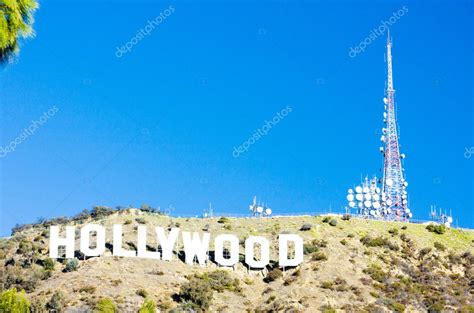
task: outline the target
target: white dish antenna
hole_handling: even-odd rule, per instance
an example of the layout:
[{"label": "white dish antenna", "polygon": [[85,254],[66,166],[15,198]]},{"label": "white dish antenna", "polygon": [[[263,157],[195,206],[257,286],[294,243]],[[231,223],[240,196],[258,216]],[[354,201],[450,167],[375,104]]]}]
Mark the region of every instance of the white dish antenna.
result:
[{"label": "white dish antenna", "polygon": [[367,200],[371,200],[372,199],[372,195],[369,193],[364,195],[366,196],[364,198]]},{"label": "white dish antenna", "polygon": [[353,201],[354,199],[354,195],[352,194],[348,194],[347,197],[348,202],[349,201]]},{"label": "white dish antenna", "polygon": [[356,194],[355,198],[357,199],[355,200],[362,201],[363,201],[363,195],[361,194]]},{"label": "white dish antenna", "polygon": [[267,215],[271,215],[272,214],[272,210],[270,208],[266,208],[268,209],[265,209],[265,214]]},{"label": "white dish antenna", "polygon": [[365,207],[370,208],[372,205],[371,201],[365,201],[364,204]]},{"label": "white dish antenna", "polygon": [[355,193],[354,192],[353,189],[348,189],[348,193],[351,194]]},{"label": "white dish antenna", "polygon": [[386,203],[388,206],[392,205],[392,200],[391,199],[387,199],[386,202]]},{"label": "white dish antenna", "polygon": [[262,213],[263,211],[263,207],[259,206],[258,208],[257,206],[257,211],[258,213]]},{"label": "white dish antenna", "polygon": [[356,204],[354,201],[350,201],[349,204],[350,207],[353,208],[357,205]]},{"label": "white dish antenna", "polygon": [[373,205],[374,208],[376,209],[380,209],[380,203],[378,202],[374,202]]},{"label": "white dish antenna", "polygon": [[392,186],[393,184],[393,182],[391,178],[387,178],[386,181],[387,186]]},{"label": "white dish antenna", "polygon": [[371,190],[367,187],[364,187],[363,190],[364,193],[369,193],[370,191]]},{"label": "white dish antenna", "polygon": [[388,104],[388,100],[385,96],[383,99],[384,104]]},{"label": "white dish antenna", "polygon": [[355,188],[356,193],[360,193],[358,194],[362,193],[362,187],[358,186]]}]

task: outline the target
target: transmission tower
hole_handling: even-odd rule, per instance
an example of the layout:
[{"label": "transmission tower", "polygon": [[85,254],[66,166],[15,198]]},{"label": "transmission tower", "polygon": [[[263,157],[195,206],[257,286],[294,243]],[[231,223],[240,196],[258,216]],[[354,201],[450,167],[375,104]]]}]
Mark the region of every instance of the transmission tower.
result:
[{"label": "transmission tower", "polygon": [[390,218],[395,219],[406,220],[412,216],[408,207],[408,198],[406,188],[409,184],[405,181],[402,164],[402,160],[406,155],[400,154],[399,141],[399,137],[397,129],[395,102],[395,91],[393,87],[392,66],[392,61],[390,33],[388,31],[387,48],[387,83],[386,94],[384,100],[385,105],[384,120],[386,127],[382,129],[383,134],[380,140],[386,145],[380,149],[384,156],[384,162],[382,188],[383,193],[387,199],[384,203],[384,209],[386,213]]}]

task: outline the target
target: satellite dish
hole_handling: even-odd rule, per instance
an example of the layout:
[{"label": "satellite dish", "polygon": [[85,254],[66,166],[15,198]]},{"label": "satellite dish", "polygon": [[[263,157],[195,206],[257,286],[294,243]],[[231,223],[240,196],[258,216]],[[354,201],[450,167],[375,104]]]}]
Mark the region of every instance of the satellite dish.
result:
[{"label": "satellite dish", "polygon": [[353,208],[357,205],[356,204],[354,201],[350,201],[349,204],[350,207]]},{"label": "satellite dish", "polygon": [[364,187],[363,190],[364,193],[369,193],[370,191],[371,190],[367,187]]},{"label": "satellite dish", "polygon": [[405,159],[406,155],[404,154],[402,154],[400,155],[401,159]]},{"label": "satellite dish", "polygon": [[265,211],[266,216],[267,215],[271,215],[272,214],[272,210],[269,208],[268,207]]},{"label": "satellite dish", "polygon": [[392,179],[388,178],[387,180],[386,178],[386,182],[387,186],[392,186],[393,184],[393,183]]},{"label": "satellite dish", "polygon": [[361,210],[363,207],[363,203],[361,202],[360,203],[359,201],[358,206]]},{"label": "satellite dish", "polygon": [[379,150],[380,152],[384,152],[384,148],[382,147],[380,147]]},{"label": "satellite dish", "polygon": [[407,204],[407,200],[405,199],[403,199],[402,202],[403,204]]},{"label": "satellite dish", "polygon": [[411,213],[409,213],[408,216],[410,218],[412,218],[413,214]]},{"label": "satellite dish", "polygon": [[370,210],[369,213],[370,215],[375,216],[376,212],[375,210]]},{"label": "satellite dish", "polygon": [[407,207],[405,211],[407,212],[405,213],[410,213],[410,209],[408,208]]},{"label": "satellite dish", "polygon": [[392,200],[391,199],[387,199],[386,202],[386,203],[388,206],[392,205]]},{"label": "satellite dish", "polygon": [[353,189],[348,189],[348,193],[351,194],[355,193],[354,192]]},{"label": "satellite dish", "polygon": [[258,208],[257,206],[257,211],[258,213],[262,213],[263,211],[263,207],[259,206]]},{"label": "satellite dish", "polygon": [[364,198],[367,200],[371,200],[372,198],[371,194],[369,193],[367,194],[365,194]]},{"label": "satellite dish", "polygon": [[380,200],[380,196],[377,194],[375,194],[371,197],[373,197],[373,200],[378,201]]},{"label": "satellite dish", "polygon": [[357,199],[355,200],[362,201],[363,199],[363,195],[361,194],[356,194],[355,198]]},{"label": "satellite dish", "polygon": [[368,208],[372,206],[372,202],[370,201],[365,201],[364,204],[364,206]]},{"label": "satellite dish", "polygon": [[379,202],[375,202],[374,201],[373,206],[375,209],[379,209],[380,207],[380,203]]},{"label": "satellite dish", "polygon": [[382,135],[380,139],[382,142],[385,142],[386,137],[383,135]]},{"label": "satellite dish", "polygon": [[381,193],[381,189],[378,187],[377,186],[375,190],[377,194],[380,194]]},{"label": "satellite dish", "polygon": [[383,114],[384,119],[385,118],[387,118],[387,113],[385,111]]},{"label": "satellite dish", "polygon": [[453,218],[452,217],[448,217],[448,223],[452,223],[453,222]]},{"label": "satellite dish", "polygon": [[348,201],[353,201],[354,199],[354,195],[352,194],[348,194],[346,198],[347,198]]},{"label": "satellite dish", "polygon": [[355,188],[356,193],[362,193],[362,187],[358,186]]},{"label": "satellite dish", "polygon": [[388,104],[388,100],[385,96],[383,99],[384,104]]},{"label": "satellite dish", "polygon": [[408,186],[408,182],[405,181],[403,184],[403,186],[407,187]]}]

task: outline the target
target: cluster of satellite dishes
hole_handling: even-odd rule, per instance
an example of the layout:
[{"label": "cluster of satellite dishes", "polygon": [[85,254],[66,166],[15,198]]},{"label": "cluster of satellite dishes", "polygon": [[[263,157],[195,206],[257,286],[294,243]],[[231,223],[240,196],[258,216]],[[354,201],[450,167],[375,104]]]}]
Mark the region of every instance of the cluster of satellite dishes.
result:
[{"label": "cluster of satellite dishes", "polygon": [[254,196],[252,204],[249,207],[249,209],[253,217],[267,217],[271,215],[272,214],[272,210],[264,204],[257,204],[257,198],[258,197]]},{"label": "cluster of satellite dishes", "polygon": [[[407,208],[403,211],[396,209],[399,203],[396,203],[397,199],[393,199],[391,195],[382,191],[382,190],[377,184],[377,178],[375,177],[369,180],[366,176],[364,183],[348,190],[347,198],[348,204],[351,209],[357,209],[359,215],[374,218],[389,218],[393,217],[406,218],[411,218],[412,216],[411,210]],[[405,205],[407,202],[407,194],[406,190],[402,190],[401,200]],[[388,185],[394,183],[387,179],[386,184]]]}]

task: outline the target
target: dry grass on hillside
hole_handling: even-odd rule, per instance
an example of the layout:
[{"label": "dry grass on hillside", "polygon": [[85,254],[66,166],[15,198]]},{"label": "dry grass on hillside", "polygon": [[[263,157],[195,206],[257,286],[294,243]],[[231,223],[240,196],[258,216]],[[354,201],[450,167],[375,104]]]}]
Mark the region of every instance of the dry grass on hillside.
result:
[{"label": "dry grass on hillside", "polygon": [[[79,261],[77,265],[70,261],[59,262],[48,259],[48,223],[21,228],[10,239],[0,239],[0,260],[3,288],[25,289],[33,306],[40,312],[55,305],[63,308],[101,311],[100,305],[106,298],[121,312],[136,312],[146,299],[154,300],[157,310],[180,312],[192,310],[219,312],[269,312],[286,311],[297,312],[334,311],[357,312],[392,311],[403,312],[442,312],[447,311],[474,312],[474,232],[448,229],[443,235],[429,232],[424,225],[356,219],[344,220],[338,217],[330,218],[305,216],[258,219],[230,218],[226,220],[189,218],[175,218],[149,213],[138,215],[139,211],[126,211],[105,216],[87,217],[75,221],[63,220],[64,225],[78,225],[91,222],[103,224],[107,230],[107,241],[112,242],[112,224],[123,224],[124,240],[132,249],[136,243],[136,227],[140,224],[148,225],[150,247],[156,247],[152,226],[177,227],[185,231],[199,231],[208,230],[211,234],[211,251],[214,236],[221,233],[231,233],[237,235],[241,241],[250,235],[266,236],[271,242],[271,260],[277,261],[278,233],[295,233],[303,237],[305,244],[305,260],[301,266],[282,271],[274,261],[264,270],[249,270],[242,261],[233,268],[223,268],[210,261],[205,267],[187,265],[175,255],[171,261],[113,257],[108,250],[104,256]],[[305,223],[309,230],[300,230]],[[180,240],[177,251],[183,248]],[[239,253],[245,253],[242,244]]]}]

